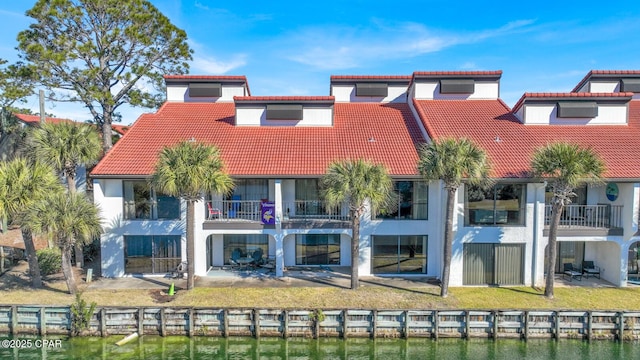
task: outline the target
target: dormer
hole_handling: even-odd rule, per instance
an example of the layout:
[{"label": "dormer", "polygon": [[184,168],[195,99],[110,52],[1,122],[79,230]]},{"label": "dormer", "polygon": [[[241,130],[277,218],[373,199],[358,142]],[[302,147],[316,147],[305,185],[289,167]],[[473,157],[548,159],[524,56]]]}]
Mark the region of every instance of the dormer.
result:
[{"label": "dormer", "polygon": [[499,98],[499,82],[501,77],[502,71],[434,71],[432,72],[414,72],[410,88],[410,96],[419,100],[494,100]]},{"label": "dormer", "polygon": [[235,126],[282,126],[288,127],[301,126],[333,126],[333,111],[335,100],[334,96],[247,96],[247,97],[234,97],[236,111],[235,118]]},{"label": "dormer", "polygon": [[585,76],[573,90],[573,92],[580,92],[578,93],[591,92],[593,93],[598,92],[629,92],[634,93],[634,99],[640,99],[640,70],[592,70]]},{"label": "dormer", "polygon": [[209,76],[187,75],[168,75],[164,77],[166,85],[167,101],[172,102],[233,102],[234,96],[250,96],[248,84],[245,76]]},{"label": "dormer", "polygon": [[511,110],[523,124],[534,125],[624,125],[628,123],[628,105],[634,93],[623,92],[613,93],[525,93]]},{"label": "dormer", "polygon": [[335,96],[336,102],[373,102],[378,103],[407,102],[407,91],[411,78],[410,76],[379,76],[357,75],[335,75],[331,77],[330,95]]}]

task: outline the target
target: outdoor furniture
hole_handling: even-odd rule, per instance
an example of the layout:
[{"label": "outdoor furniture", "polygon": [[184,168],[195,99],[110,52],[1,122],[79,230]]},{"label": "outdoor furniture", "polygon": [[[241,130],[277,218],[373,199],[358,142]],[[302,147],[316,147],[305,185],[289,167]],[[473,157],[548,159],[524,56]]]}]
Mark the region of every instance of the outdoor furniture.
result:
[{"label": "outdoor furniture", "polygon": [[254,259],[251,257],[242,257],[236,260],[236,261],[240,266],[241,269],[246,270],[248,266],[253,264],[254,263]]},{"label": "outdoor furniture", "polygon": [[187,273],[188,270],[186,261],[183,261],[172,271],[171,276],[173,278],[184,278],[184,274]]},{"label": "outdoor furniture", "polygon": [[208,219],[213,219],[215,218],[220,219],[222,214],[220,210],[216,208],[212,207],[211,203],[207,203],[208,213]]},{"label": "outdoor furniture", "polygon": [[570,263],[567,263],[563,264],[564,269],[563,274],[563,280],[565,276],[569,276],[569,280],[572,281],[573,278],[575,278],[580,281],[581,281],[582,277],[582,272],[572,264]]},{"label": "outdoor furniture", "polygon": [[263,252],[262,248],[258,248],[253,252],[252,257],[254,260],[253,265],[258,266],[263,264],[264,262],[263,256]]},{"label": "outdoor furniture", "polygon": [[593,261],[583,261],[583,266],[582,271],[586,278],[587,278],[591,275],[592,276],[597,276],[598,279],[600,279],[600,271],[601,273],[600,267],[596,266]]},{"label": "outdoor furniture", "polygon": [[231,255],[229,259],[229,263],[231,264],[232,268],[241,266],[239,265],[241,264],[237,261],[242,257],[242,253],[241,249],[237,248],[233,250]]},{"label": "outdoor furniture", "polygon": [[269,273],[270,272],[274,272],[275,270],[276,265],[275,264],[275,258],[269,258],[260,266],[263,268],[267,269]]}]

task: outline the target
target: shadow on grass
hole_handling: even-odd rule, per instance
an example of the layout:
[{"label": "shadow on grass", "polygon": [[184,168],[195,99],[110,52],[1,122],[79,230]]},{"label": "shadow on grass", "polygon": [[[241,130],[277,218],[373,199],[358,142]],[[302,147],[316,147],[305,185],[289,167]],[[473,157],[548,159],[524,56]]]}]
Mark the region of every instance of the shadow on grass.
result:
[{"label": "shadow on grass", "polygon": [[[45,290],[58,293],[69,294],[68,290],[64,290],[53,287],[47,284],[52,280],[43,279],[43,284],[42,288],[37,288],[33,287],[30,279],[26,279],[18,273],[10,272],[6,272],[1,276],[0,285],[0,290],[8,291],[17,290]],[[65,285],[66,288],[66,282]]]},{"label": "shadow on grass", "polygon": [[427,291],[422,291],[405,287],[397,286],[389,284],[384,282],[380,282],[372,280],[360,280],[360,282],[382,287],[413,293],[418,294],[425,295],[429,295],[438,298],[440,298],[439,294]]}]

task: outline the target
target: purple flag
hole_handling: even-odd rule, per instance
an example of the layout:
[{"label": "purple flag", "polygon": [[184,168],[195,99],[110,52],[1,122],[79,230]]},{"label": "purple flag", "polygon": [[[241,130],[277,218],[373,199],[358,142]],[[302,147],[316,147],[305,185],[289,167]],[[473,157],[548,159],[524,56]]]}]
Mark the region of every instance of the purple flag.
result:
[{"label": "purple flag", "polygon": [[261,219],[263,224],[268,225],[275,225],[275,203],[273,202],[262,202],[261,205]]}]

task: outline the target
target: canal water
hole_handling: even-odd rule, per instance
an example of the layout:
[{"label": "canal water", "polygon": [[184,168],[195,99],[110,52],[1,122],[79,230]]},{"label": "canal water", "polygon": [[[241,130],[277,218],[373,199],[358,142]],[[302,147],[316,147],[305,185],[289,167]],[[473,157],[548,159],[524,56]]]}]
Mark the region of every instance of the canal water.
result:
[{"label": "canal water", "polygon": [[346,339],[293,339],[263,338],[258,340],[253,338],[171,337],[145,336],[120,347],[114,343],[124,337],[113,337],[104,338],[86,338],[45,337],[46,343],[40,338],[19,337],[20,340],[30,339],[32,343],[26,342],[0,343],[4,344],[0,349],[0,359],[192,359],[261,359],[265,360],[286,359],[290,360],[317,359],[382,359],[386,360],[401,359],[503,359],[507,360],[526,359],[603,359],[607,360],[622,359],[640,359],[640,344],[626,342],[600,341],[588,342],[580,340],[531,340],[527,342],[509,339],[490,340],[430,339]]}]

